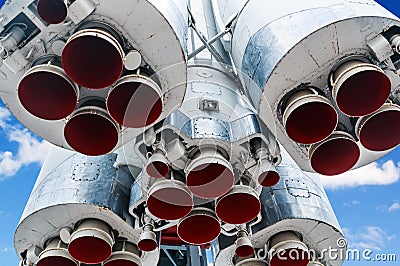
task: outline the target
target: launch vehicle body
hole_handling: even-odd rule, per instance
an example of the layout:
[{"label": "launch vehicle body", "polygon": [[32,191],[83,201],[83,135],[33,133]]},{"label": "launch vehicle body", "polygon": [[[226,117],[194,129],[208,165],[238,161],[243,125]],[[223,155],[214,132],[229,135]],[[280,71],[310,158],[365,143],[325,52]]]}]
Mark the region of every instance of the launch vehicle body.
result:
[{"label": "launch vehicle body", "polygon": [[[319,180],[309,177],[306,172],[334,175],[371,163],[400,145],[400,20],[372,0],[324,0],[288,1],[238,0],[112,0],[16,0],[7,2],[0,8],[0,97],[20,122],[39,136],[55,145],[48,154],[15,233],[15,249],[21,260],[20,266],[147,265],[300,265],[342,265],[346,248],[340,226]],[[330,256],[325,252],[333,248],[342,256]]]}]

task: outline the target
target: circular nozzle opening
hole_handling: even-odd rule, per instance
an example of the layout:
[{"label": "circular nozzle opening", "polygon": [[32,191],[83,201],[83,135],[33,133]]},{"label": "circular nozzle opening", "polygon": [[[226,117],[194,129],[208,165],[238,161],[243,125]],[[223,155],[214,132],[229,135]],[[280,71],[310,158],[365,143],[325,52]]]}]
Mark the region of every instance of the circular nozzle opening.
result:
[{"label": "circular nozzle opening", "polygon": [[116,121],[121,125],[132,128],[142,128],[154,123],[161,115],[163,107],[162,92],[158,85],[152,80],[144,76],[138,75],[130,75],[121,78],[109,93],[107,100],[107,108],[111,116]]},{"label": "circular nozzle opening", "polygon": [[360,150],[357,144],[352,136],[344,132],[334,132],[329,138],[320,143],[312,145],[310,148],[310,155],[311,165],[314,170],[318,173],[325,175],[335,175],[343,173],[351,169],[357,162],[360,156]]},{"label": "circular nozzle opening", "polygon": [[310,260],[307,246],[303,243],[300,240],[296,234],[291,232],[282,232],[272,237],[271,242],[271,248],[269,252],[270,266],[307,266]]},{"label": "circular nozzle opening", "polygon": [[170,170],[169,167],[168,163],[164,154],[162,151],[156,150],[153,154],[149,159],[149,161],[146,167],[146,171],[149,176],[155,178],[162,178],[167,176]]},{"label": "circular nozzle opening", "polygon": [[67,142],[73,149],[83,154],[93,156],[97,156],[109,153],[114,149],[118,142],[119,138],[119,132],[117,124],[109,117],[106,111],[101,108],[93,106],[85,106],[75,111],[67,122],[64,129],[64,135]]},{"label": "circular nozzle opening", "polygon": [[244,224],[249,222],[256,218],[259,213],[261,209],[261,204],[258,197],[257,192],[252,188],[248,186],[242,185],[235,185],[230,192],[218,199],[216,203],[216,213],[219,218],[224,222],[231,224]]},{"label": "circular nozzle opening", "polygon": [[99,89],[111,86],[113,84],[118,80],[123,70],[123,49],[117,40],[109,33],[104,30],[96,29],[85,29],[77,32],[70,37],[65,46],[62,53],[62,64],[65,71],[71,79],[81,86],[92,89]]},{"label": "circular nozzle opening", "polygon": [[235,251],[235,254],[240,257],[247,257],[251,256],[254,252],[254,248],[252,246],[248,245],[242,245],[238,247],[237,247]]},{"label": "circular nozzle opening", "polygon": [[193,205],[193,201],[192,196],[190,192],[182,182],[175,180],[164,180],[155,183],[150,189],[148,193],[147,206],[151,214],[160,219],[165,220],[176,220],[181,218],[189,214],[192,209]]},{"label": "circular nozzle opening", "polygon": [[200,245],[212,242],[215,239],[219,236],[221,229],[221,225],[213,211],[206,208],[194,208],[191,213],[182,219],[180,221],[178,225],[177,230],[178,235],[181,239],[187,243],[195,245]]},{"label": "circular nozzle opening", "polygon": [[150,252],[158,248],[158,244],[157,242],[156,235],[153,231],[153,227],[151,226],[145,226],[145,228],[143,232],[141,233],[139,243],[138,241],[138,245],[139,249],[146,252]]},{"label": "circular nozzle opening", "polygon": [[125,241],[121,241],[116,243],[113,248],[113,252],[110,258],[105,262],[104,262],[103,266],[141,266],[142,264],[137,247],[133,244],[129,242]]},{"label": "circular nozzle opening", "polygon": [[365,63],[357,60],[351,60],[340,65],[334,72],[331,78],[333,98],[336,102],[339,109],[348,116],[357,117],[368,115],[378,110],[388,99],[391,89],[391,82],[382,69],[372,64]]},{"label": "circular nozzle opening", "polygon": [[188,166],[187,169],[187,177],[186,182],[189,189],[193,194],[201,198],[210,199],[214,199],[223,195],[231,189],[235,181],[232,166],[219,152],[212,148],[207,148],[202,150]]},{"label": "circular nozzle opening", "polygon": [[78,262],[73,259],[69,254],[67,249],[67,245],[62,242],[59,238],[54,238],[56,239],[51,240],[48,245],[47,245],[45,250],[40,253],[38,262],[37,262],[36,266],[52,266],[56,265],[67,266],[78,266]]},{"label": "circular nozzle opening", "polygon": [[71,235],[71,240],[68,247],[69,252],[73,258],[81,262],[88,264],[96,264],[101,263],[106,260],[111,256],[112,252],[112,247],[114,242],[108,225],[100,221],[96,220],[86,220],[81,223],[78,227],[76,231]]},{"label": "circular nozzle opening", "polygon": [[33,115],[42,119],[49,120],[57,120],[65,118],[73,112],[77,103],[78,95],[78,88],[68,77],[64,72],[62,68],[52,65],[38,65],[27,71],[21,80],[18,87],[18,96],[24,108]]},{"label": "circular nozzle opening", "polygon": [[247,233],[248,232],[240,231],[238,235],[238,240],[237,238],[236,245],[235,254],[239,257],[243,258],[252,256],[253,255],[255,250]]},{"label": "circular nozzle opening", "polygon": [[306,144],[310,144],[318,142],[328,137],[335,129],[338,121],[338,115],[331,103],[327,99],[308,90],[304,90],[295,93],[289,98],[288,103],[283,116],[284,125],[288,136],[293,140],[299,143]]},{"label": "circular nozzle opening", "polygon": [[267,171],[262,173],[259,175],[258,180],[259,184],[263,186],[264,187],[270,187],[274,186],[279,183],[280,179],[280,176],[278,172],[274,169],[271,169]]},{"label": "circular nozzle opening", "polygon": [[37,3],[37,10],[39,15],[41,19],[49,24],[58,24],[64,21],[67,16],[67,7],[64,2],[63,0],[39,0]]},{"label": "circular nozzle opening", "polygon": [[400,107],[396,105],[386,104],[382,108],[375,113],[369,116],[364,117],[359,120],[356,126],[357,135],[360,140],[361,144],[366,148],[373,151],[383,151],[391,149],[395,147],[400,144]]},{"label": "circular nozzle opening", "polygon": [[277,172],[275,168],[270,161],[266,160],[261,160],[258,165],[257,168],[256,172],[256,176],[258,176],[258,183],[264,187],[271,187],[277,184],[280,180],[280,176],[278,172]]}]

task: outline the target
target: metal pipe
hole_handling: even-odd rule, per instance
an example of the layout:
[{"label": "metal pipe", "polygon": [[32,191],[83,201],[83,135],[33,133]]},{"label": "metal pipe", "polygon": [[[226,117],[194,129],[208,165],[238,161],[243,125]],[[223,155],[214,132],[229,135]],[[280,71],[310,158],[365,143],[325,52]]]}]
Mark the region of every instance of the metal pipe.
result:
[{"label": "metal pipe", "polygon": [[206,42],[206,44],[204,44],[195,50],[195,51],[188,55],[188,60],[192,59],[193,58],[198,54],[203,51],[203,50],[207,48],[217,41],[222,37],[228,33],[230,32],[230,28],[226,28],[225,30],[219,33]]}]

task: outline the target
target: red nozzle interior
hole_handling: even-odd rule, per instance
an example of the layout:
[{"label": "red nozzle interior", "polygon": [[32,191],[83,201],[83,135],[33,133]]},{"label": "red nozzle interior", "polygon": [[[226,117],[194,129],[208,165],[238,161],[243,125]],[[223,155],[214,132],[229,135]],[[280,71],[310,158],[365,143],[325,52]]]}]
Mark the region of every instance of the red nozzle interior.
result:
[{"label": "red nozzle interior", "polygon": [[280,178],[280,176],[278,172],[274,171],[268,171],[261,173],[258,178],[258,183],[264,187],[271,187],[275,185],[279,182]]},{"label": "red nozzle interior", "polygon": [[55,266],[53,265],[62,266],[77,266],[77,263],[72,260],[65,257],[59,256],[50,256],[52,257],[47,257],[42,259],[38,262],[36,266]]},{"label": "red nozzle interior", "polygon": [[355,117],[364,116],[372,113],[379,109],[387,100],[391,90],[391,81],[385,74],[377,71],[368,70],[357,73],[347,79],[340,87],[337,94],[336,101],[339,108],[344,114]]},{"label": "red nozzle interior", "polygon": [[177,233],[177,226],[172,226],[174,227],[171,227],[162,231],[161,234],[161,245],[173,245],[177,246],[186,245],[186,243],[180,239]]},{"label": "red nozzle interior", "polygon": [[383,151],[388,150],[395,147],[400,144],[400,111],[392,110],[381,112],[368,119],[361,129],[360,134],[360,141],[363,146],[368,149],[374,151]]},{"label": "red nozzle interior", "polygon": [[106,118],[97,114],[83,113],[71,118],[67,123],[64,130],[64,135],[69,145],[75,150],[85,155],[98,156],[111,152],[115,147],[118,142],[118,131],[113,123]]},{"label": "red nozzle interior", "polygon": [[158,246],[157,242],[150,239],[143,239],[138,242],[138,246],[140,250],[147,252],[150,252],[156,249]]},{"label": "red nozzle interior", "polygon": [[84,263],[89,264],[96,264],[101,263],[106,260],[111,256],[112,251],[112,247],[105,241],[99,238],[95,237],[85,236],[87,237],[81,237],[74,240],[69,243],[68,250],[71,256],[77,260]]},{"label": "red nozzle interior", "polygon": [[179,223],[178,228],[178,234],[181,239],[186,242],[190,244],[199,245],[209,243],[218,237],[221,231],[221,227],[219,221],[214,217],[210,215],[199,214],[197,215],[190,215],[185,218]]},{"label": "red nozzle interior", "polygon": [[360,156],[360,151],[356,143],[350,139],[342,138],[336,138],[338,139],[333,139],[321,144],[314,152],[312,155],[311,162],[312,168],[317,172],[324,175],[335,175],[343,173],[351,169],[357,162]]},{"label": "red nozzle interior", "polygon": [[161,219],[166,220],[174,220],[179,219],[187,215],[192,210],[193,202],[191,195],[187,192],[182,189],[173,186],[157,190],[148,197],[147,204],[149,211],[155,216]]},{"label": "red nozzle interior", "polygon": [[196,167],[187,175],[187,185],[190,191],[195,195],[202,198],[211,199],[219,197],[223,195],[229,191],[232,187],[234,183],[234,176],[231,170],[225,166],[221,164],[215,163],[210,163],[208,164],[203,164]]},{"label": "red nozzle interior", "polygon": [[49,24],[58,24],[65,20],[67,16],[67,8],[63,0],[39,0],[37,4],[37,9],[38,13],[42,20],[48,23]]},{"label": "red nozzle interior", "polygon": [[21,103],[27,111],[37,117],[48,120],[57,120],[65,118],[73,112],[77,103],[77,95],[75,90],[71,83],[61,76],[55,73],[48,71],[38,71],[27,75],[23,78],[19,84],[18,91],[18,95]]},{"label": "red nozzle interior", "polygon": [[146,171],[148,174],[150,176],[154,178],[161,178],[166,177],[169,172],[169,168],[168,164],[165,163],[160,161],[152,161],[154,162],[150,162],[146,167]]},{"label": "red nozzle interior", "polygon": [[248,257],[254,254],[254,248],[251,246],[247,245],[243,245],[241,246],[236,248],[235,252],[237,256],[242,257]]},{"label": "red nozzle interior", "polygon": [[289,249],[283,250],[279,252],[272,258],[270,262],[270,266],[307,266],[309,262],[309,253],[303,250],[299,249],[292,248],[294,249]]},{"label": "red nozzle interior", "polygon": [[163,106],[161,97],[152,87],[142,83],[136,82],[125,82],[115,87],[110,93],[107,99],[107,109],[115,121],[124,126],[134,128],[141,128],[149,125],[155,122],[159,117],[161,115]]},{"label": "red nozzle interior", "polygon": [[336,126],[337,122],[337,114],[335,109],[329,104],[321,102],[310,102],[300,106],[290,114],[286,122],[286,132],[291,139],[299,143],[310,144],[318,142],[328,137],[332,133]]},{"label": "red nozzle interior", "polygon": [[123,69],[123,63],[121,55],[117,48],[109,41],[102,38],[90,35],[79,36],[69,41],[64,48],[62,54],[62,64],[65,71],[70,78],[78,84],[84,87],[92,89],[100,89],[110,86],[117,81],[121,74]]},{"label": "red nozzle interior", "polygon": [[251,221],[256,218],[259,213],[261,209],[261,205],[259,199],[253,195],[248,193],[243,193],[239,192],[237,193],[229,193],[220,199],[218,201],[216,205],[216,213],[219,218],[223,221],[230,224],[244,224]]}]

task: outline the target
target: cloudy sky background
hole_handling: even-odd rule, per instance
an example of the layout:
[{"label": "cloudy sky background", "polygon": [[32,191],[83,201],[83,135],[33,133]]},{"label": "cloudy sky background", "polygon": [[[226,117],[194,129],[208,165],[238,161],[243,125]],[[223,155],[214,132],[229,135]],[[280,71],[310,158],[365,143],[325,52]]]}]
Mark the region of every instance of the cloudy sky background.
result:
[{"label": "cloudy sky background", "polygon": [[[351,248],[369,249],[373,252],[372,257],[376,254],[397,254],[397,262],[355,261],[348,261],[343,264],[347,266],[358,265],[400,265],[400,229],[399,225],[400,217],[400,147],[388,155],[374,163],[359,169],[334,177],[325,177],[321,178]],[[19,123],[0,102],[0,264],[6,266],[18,265],[19,261],[13,247],[13,235],[25,205],[45,157],[50,144],[38,138]],[[396,0],[379,0],[380,3],[400,17],[400,2]],[[0,1],[1,5],[5,1]]]}]

